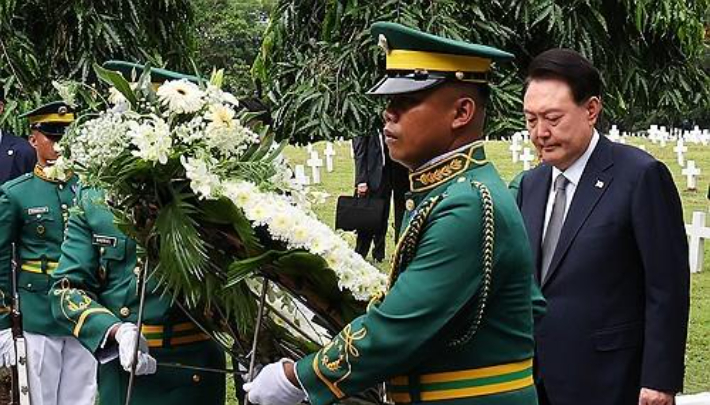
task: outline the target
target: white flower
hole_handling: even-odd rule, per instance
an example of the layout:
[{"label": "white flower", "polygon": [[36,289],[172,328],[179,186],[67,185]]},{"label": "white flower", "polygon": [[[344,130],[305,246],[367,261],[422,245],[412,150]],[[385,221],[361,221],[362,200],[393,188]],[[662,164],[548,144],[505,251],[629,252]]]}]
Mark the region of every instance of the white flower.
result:
[{"label": "white flower", "polygon": [[121,114],[111,111],[100,113],[98,118],[87,121],[78,128],[78,136],[73,139],[70,152],[72,161],[92,172],[97,172],[110,163],[127,148],[126,136],[128,129],[128,125]]},{"label": "white flower", "polygon": [[235,127],[235,122],[234,120],[235,112],[233,109],[220,104],[210,105],[209,112],[204,116],[207,120],[211,121],[207,128],[226,128],[231,129]]},{"label": "white flower", "polygon": [[132,143],[139,149],[132,152],[134,156],[140,157],[142,159],[149,162],[158,162],[161,164],[166,164],[171,151],[172,141],[170,134],[170,129],[167,123],[157,116],[151,116],[151,118],[142,123],[137,121],[131,121],[127,124],[129,128],[128,133]]},{"label": "white flower", "polygon": [[247,149],[252,144],[258,142],[259,138],[254,132],[242,125],[239,121],[234,118],[236,113],[232,108],[221,104],[212,104],[204,116],[209,123],[205,129],[205,141],[207,146],[219,152],[220,155],[227,158],[236,156]]},{"label": "white flower", "polygon": [[208,84],[207,89],[205,93],[205,98],[209,104],[221,104],[225,103],[230,104],[233,106],[239,106],[239,102],[236,97],[229,93],[222,91],[219,87],[212,84]]},{"label": "white flower", "polygon": [[194,113],[198,111],[203,107],[204,103],[203,97],[204,93],[197,85],[185,79],[174,81],[167,81],[158,88],[157,95],[162,105],[167,106],[169,111],[180,114],[190,113]]},{"label": "white flower", "polygon": [[265,226],[273,239],[284,241],[290,249],[305,249],[324,258],[329,268],[333,270],[338,278],[339,287],[350,291],[357,300],[365,301],[385,290],[387,283],[387,277],[349,248],[348,244],[333,231],[310,214],[292,203],[286,196],[271,192],[262,192],[252,183],[244,181],[236,181],[230,180],[223,185],[223,194],[243,210],[246,217],[256,226]]},{"label": "white flower", "polygon": [[205,160],[193,158],[186,158],[182,155],[180,159],[183,166],[186,170],[186,177],[191,180],[190,187],[201,199],[208,199],[215,198],[216,193],[220,190],[220,179],[216,174],[211,172],[212,168],[212,161],[208,164]]},{"label": "white flower", "polygon": [[69,81],[64,81],[60,82],[56,81],[52,81],[52,85],[56,90],[62,100],[68,105],[72,107],[76,107],[76,96],[79,85],[75,82]]},{"label": "white flower", "polygon": [[60,157],[46,166],[42,169],[45,176],[49,179],[53,180],[66,181],[68,177],[70,171],[68,168],[68,163],[63,156],[58,156]]}]

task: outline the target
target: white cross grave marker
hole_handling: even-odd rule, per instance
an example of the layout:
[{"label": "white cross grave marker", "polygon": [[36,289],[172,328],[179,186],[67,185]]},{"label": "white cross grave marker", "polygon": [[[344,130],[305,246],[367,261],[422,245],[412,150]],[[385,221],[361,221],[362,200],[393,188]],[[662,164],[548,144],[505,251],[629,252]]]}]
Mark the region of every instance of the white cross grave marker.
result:
[{"label": "white cross grave marker", "polygon": [[319,168],[323,166],[323,160],[319,158],[318,152],[314,150],[310,154],[310,159],[307,160],[306,164],[311,168],[312,172],[312,184],[321,184],[320,177],[320,170]]},{"label": "white cross grave marker", "polygon": [[310,182],[309,178],[305,173],[305,169],[304,165],[296,165],[295,168],[295,181],[297,184],[304,185],[308,185]]},{"label": "white cross grave marker", "polygon": [[701,271],[703,267],[704,255],[704,241],[710,238],[710,228],[705,227],[706,213],[701,211],[693,212],[692,223],[685,225],[687,235],[689,239],[689,261],[691,273],[696,273]]},{"label": "white cross grave marker", "polygon": [[531,166],[531,162],[535,159],[535,155],[532,154],[530,148],[525,147],[521,156],[520,155],[520,159],[523,163],[523,167],[525,171],[530,170]]},{"label": "white cross grave marker", "polygon": [[520,152],[523,148],[519,143],[519,139],[514,136],[512,139],[512,143],[508,148],[511,152],[512,163],[518,163],[519,159],[519,156]]},{"label": "white cross grave marker", "polygon": [[690,131],[690,135],[696,144],[701,142],[702,140],[702,131],[700,131],[699,126],[696,125],[692,131]]},{"label": "white cross grave marker", "polygon": [[324,153],[324,154],[326,158],[326,169],[328,173],[333,172],[333,157],[334,157],[336,153],[332,143],[327,141]]},{"label": "white cross grave marker", "polygon": [[523,138],[523,144],[530,143],[530,135],[529,131],[525,130],[521,132],[521,134]]},{"label": "white cross grave marker", "polygon": [[656,125],[651,125],[648,131],[648,138],[652,143],[656,144],[658,141],[659,135],[658,126]]},{"label": "white cross grave marker", "polygon": [[677,155],[677,159],[678,163],[681,167],[685,167],[685,162],[684,153],[688,151],[688,149],[684,144],[684,142],[682,138],[681,138],[677,140],[677,144],[675,148],[673,149],[676,153]]},{"label": "white cross grave marker", "polygon": [[695,166],[695,161],[689,160],[685,169],[682,170],[682,174],[687,177],[687,189],[693,191],[697,191],[697,176],[701,174],[701,170]]},{"label": "white cross grave marker", "polygon": [[609,132],[608,137],[611,140],[615,142],[619,142],[620,138],[620,133],[617,127],[617,125],[612,125],[612,126]]}]

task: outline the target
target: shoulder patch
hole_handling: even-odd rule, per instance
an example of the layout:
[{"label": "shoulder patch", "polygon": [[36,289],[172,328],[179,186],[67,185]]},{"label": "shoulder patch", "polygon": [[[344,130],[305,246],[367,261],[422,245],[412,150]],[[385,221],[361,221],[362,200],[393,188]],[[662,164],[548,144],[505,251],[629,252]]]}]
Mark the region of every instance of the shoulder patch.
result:
[{"label": "shoulder patch", "polygon": [[2,189],[7,190],[8,190],[33,178],[35,176],[31,173],[26,173],[22,175],[21,175],[16,178],[9,181],[8,181],[2,185]]}]

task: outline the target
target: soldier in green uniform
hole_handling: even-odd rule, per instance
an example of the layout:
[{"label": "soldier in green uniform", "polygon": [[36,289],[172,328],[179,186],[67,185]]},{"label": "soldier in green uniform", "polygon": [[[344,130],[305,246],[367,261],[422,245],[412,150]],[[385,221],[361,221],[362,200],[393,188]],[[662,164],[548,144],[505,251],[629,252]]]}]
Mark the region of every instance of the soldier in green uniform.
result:
[{"label": "soldier in green uniform", "polygon": [[14,359],[13,346],[4,342],[11,338],[9,313],[12,302],[11,282],[12,272],[11,266],[12,244],[15,243],[16,279],[27,349],[30,395],[33,405],[75,404],[93,405],[96,391],[96,362],[91,354],[58,324],[51,315],[50,304],[47,294],[51,281],[50,275],[56,269],[60,256],[60,246],[64,238],[70,208],[74,203],[78,179],[71,173],[64,173],[54,164],[59,157],[53,146],[63,136],[65,129],[74,119],[74,113],[70,107],[62,102],[55,102],[40,107],[22,116],[29,120],[31,131],[29,142],[36,150],[38,162],[33,173],[28,173],[6,183],[0,189],[0,307],[0,347],[4,349],[3,357],[12,363]]},{"label": "soldier in green uniform", "polygon": [[483,147],[485,104],[488,96],[487,75],[494,60],[505,61],[514,56],[494,48],[442,38],[391,23],[375,23],[371,31],[387,53],[387,75],[369,94],[389,96],[389,103],[384,113],[386,138],[392,158],[410,168],[410,192],[407,197],[404,227],[392,264],[390,289],[382,300],[372,303],[366,313],[345,327],[327,346],[295,363],[287,360],[267,365],[252,383],[244,384],[251,401],[267,405],[290,405],[306,398],[314,405],[329,404],[385,381],[390,399],[399,404],[418,403],[506,405],[537,405],[532,373],[533,342],[532,257],[521,216],[509,191],[492,164],[487,159]]},{"label": "soldier in green uniform", "polygon": [[[77,198],[77,212],[71,215],[59,265],[53,276],[54,284],[50,290],[51,308],[55,319],[99,359],[99,392],[101,405],[123,405],[126,400],[129,372],[133,363],[135,342],[140,341],[131,405],[182,404],[221,405],[225,400],[225,378],[223,374],[173,367],[178,364],[190,366],[225,369],[225,352],[172,302],[172,297],[163,294],[152,277],[148,280],[142,329],[138,332],[137,321],[139,306],[138,278],[142,264],[137,256],[136,243],[117,229],[102,192],[91,189],[80,189]],[[105,68],[122,72],[129,80],[143,72],[143,65],[114,61],[104,64]],[[164,70],[152,71],[152,82],[192,77]]]}]

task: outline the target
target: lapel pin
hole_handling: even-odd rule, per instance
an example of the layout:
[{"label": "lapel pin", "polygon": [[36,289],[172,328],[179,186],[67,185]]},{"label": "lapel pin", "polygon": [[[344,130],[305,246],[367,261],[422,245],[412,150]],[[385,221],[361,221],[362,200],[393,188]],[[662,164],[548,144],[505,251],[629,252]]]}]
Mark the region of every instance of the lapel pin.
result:
[{"label": "lapel pin", "polygon": [[604,187],[604,182],[600,180],[596,180],[598,181],[596,182],[595,187],[600,189]]}]

